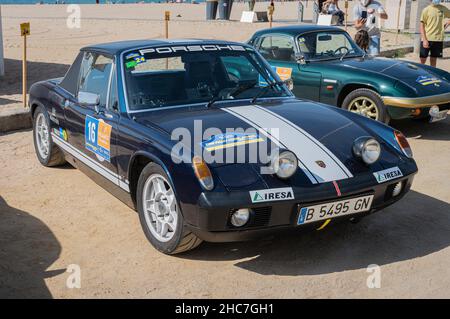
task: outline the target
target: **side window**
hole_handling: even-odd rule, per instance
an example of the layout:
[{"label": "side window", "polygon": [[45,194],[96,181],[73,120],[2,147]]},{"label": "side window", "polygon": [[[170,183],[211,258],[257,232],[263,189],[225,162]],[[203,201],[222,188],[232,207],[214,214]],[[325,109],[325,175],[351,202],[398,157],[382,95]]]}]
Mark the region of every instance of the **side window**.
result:
[{"label": "side window", "polygon": [[85,52],[81,67],[79,81],[79,91],[98,94],[100,98],[100,106],[106,107],[108,87],[109,83],[110,75],[113,63],[112,59],[103,55],[89,52]]},{"label": "side window", "polygon": [[284,61],[295,61],[295,57],[294,44],[291,38],[287,36],[280,36],[275,35],[273,36],[268,36],[263,38],[260,45],[260,52],[265,58],[269,60]]},{"label": "side window", "polygon": [[59,85],[74,96],[77,94],[78,82],[81,64],[83,59],[84,54],[83,53],[79,53],[77,57],[71,66],[63,79]]},{"label": "side window", "polygon": [[113,67],[112,75],[111,80],[111,85],[109,91],[109,99],[107,108],[112,111],[118,111],[118,101],[117,84],[116,67]]},{"label": "side window", "polygon": [[338,33],[334,34],[330,33],[319,33],[317,36],[316,54],[324,54],[330,52],[334,52],[340,48],[347,48],[348,52],[353,51],[353,47],[344,33]]},{"label": "side window", "polygon": [[259,74],[258,72],[250,62],[248,59],[243,58],[240,56],[225,56],[220,58],[221,59],[227,73],[229,80],[238,83],[244,81],[257,81]]}]

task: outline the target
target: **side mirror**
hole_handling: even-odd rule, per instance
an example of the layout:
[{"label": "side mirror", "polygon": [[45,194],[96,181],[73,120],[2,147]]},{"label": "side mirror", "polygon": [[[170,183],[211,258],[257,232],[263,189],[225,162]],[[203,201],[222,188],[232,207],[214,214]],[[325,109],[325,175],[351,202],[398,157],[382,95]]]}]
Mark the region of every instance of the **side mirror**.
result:
[{"label": "side mirror", "polygon": [[290,90],[292,91],[294,88],[294,83],[292,78],[288,78],[290,79],[287,79],[283,81],[285,84],[289,89]]},{"label": "side mirror", "polygon": [[93,106],[95,107],[99,105],[100,101],[100,97],[98,94],[87,92],[80,91],[78,94],[78,101],[80,105],[87,106]]},{"label": "side mirror", "polygon": [[303,54],[299,53],[295,53],[295,59],[297,63],[302,64],[306,64],[306,60]]}]

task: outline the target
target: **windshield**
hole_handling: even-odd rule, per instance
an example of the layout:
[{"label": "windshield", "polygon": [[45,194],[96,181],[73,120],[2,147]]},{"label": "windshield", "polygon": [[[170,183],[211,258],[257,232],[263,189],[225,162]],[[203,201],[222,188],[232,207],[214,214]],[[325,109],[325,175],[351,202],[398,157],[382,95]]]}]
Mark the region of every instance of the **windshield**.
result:
[{"label": "windshield", "polygon": [[[124,61],[125,76],[128,105],[130,110],[142,110],[187,104],[206,103],[212,100],[251,99],[269,84],[280,80],[278,76],[252,49],[236,45],[192,45],[185,46],[162,47],[138,50],[125,54]],[[285,85],[279,85],[270,90],[264,90],[262,97],[276,97],[291,96],[290,92]]]},{"label": "windshield", "polygon": [[354,42],[346,32],[338,32],[313,32],[302,35],[298,37],[298,43],[300,51],[306,60],[312,61],[316,60],[339,59],[343,57],[352,57],[365,55],[364,53]]}]

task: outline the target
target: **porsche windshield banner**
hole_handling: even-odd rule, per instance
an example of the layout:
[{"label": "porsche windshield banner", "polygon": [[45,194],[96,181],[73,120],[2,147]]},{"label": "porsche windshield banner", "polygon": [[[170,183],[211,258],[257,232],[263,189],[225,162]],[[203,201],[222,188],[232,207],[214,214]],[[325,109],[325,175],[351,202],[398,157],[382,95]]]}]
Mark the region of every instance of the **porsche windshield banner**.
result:
[{"label": "porsche windshield banner", "polygon": [[247,48],[243,46],[237,45],[218,45],[214,44],[212,45],[199,45],[177,46],[172,46],[160,47],[144,49],[139,50],[140,54],[142,55],[155,53],[158,54],[164,54],[180,52],[199,52],[206,51],[204,52],[219,51],[254,51],[250,48]]}]

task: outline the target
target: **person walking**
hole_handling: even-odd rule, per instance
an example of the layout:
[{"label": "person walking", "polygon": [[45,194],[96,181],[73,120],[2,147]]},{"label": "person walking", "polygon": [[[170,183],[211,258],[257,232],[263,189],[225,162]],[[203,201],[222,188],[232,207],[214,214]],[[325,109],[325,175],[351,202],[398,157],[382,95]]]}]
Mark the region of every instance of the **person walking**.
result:
[{"label": "person walking", "polygon": [[381,32],[378,26],[379,22],[379,19],[388,19],[388,16],[384,8],[379,1],[371,0],[360,0],[354,7],[354,12],[355,28],[358,30],[364,30],[368,32],[370,38],[369,49],[369,54],[375,56],[380,55],[381,43]]},{"label": "person walking", "polygon": [[426,63],[428,56],[430,56],[430,65],[436,68],[437,62],[437,58],[443,58],[443,51],[445,34],[445,30],[450,24],[450,20],[445,21],[450,18],[450,9],[441,4],[441,0],[430,0],[430,4],[422,11],[420,25],[421,40],[420,55],[420,59],[422,64]]}]

